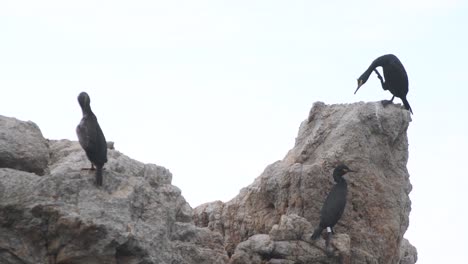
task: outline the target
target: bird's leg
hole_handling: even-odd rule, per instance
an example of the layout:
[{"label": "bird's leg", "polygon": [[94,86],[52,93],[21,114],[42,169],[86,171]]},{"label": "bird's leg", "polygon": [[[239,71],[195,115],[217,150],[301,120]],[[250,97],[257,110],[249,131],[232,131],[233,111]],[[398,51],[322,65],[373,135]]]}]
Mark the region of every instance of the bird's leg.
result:
[{"label": "bird's leg", "polygon": [[390,104],[392,104],[395,96],[394,96],[390,99],[392,100],[382,100],[382,105],[385,107]]},{"label": "bird's leg", "polygon": [[377,69],[374,69],[374,71],[377,75],[377,76],[381,83],[381,85],[383,89],[383,90],[387,90],[386,85],[386,83],[384,81],[383,77],[382,77]]},{"label": "bird's leg", "polygon": [[333,235],[333,231],[332,228],[328,227],[326,228],[327,232],[326,247],[326,252],[327,256],[331,256],[332,254],[332,249],[330,247],[330,243],[332,239]]},{"label": "bird's leg", "polygon": [[[386,84],[383,79],[383,77],[382,77],[377,69],[374,69],[374,71],[377,75],[377,76],[379,79],[381,83],[383,90],[388,90]],[[391,100],[384,100],[383,99],[382,104],[385,108],[387,105],[392,103],[395,96],[393,96]]]}]

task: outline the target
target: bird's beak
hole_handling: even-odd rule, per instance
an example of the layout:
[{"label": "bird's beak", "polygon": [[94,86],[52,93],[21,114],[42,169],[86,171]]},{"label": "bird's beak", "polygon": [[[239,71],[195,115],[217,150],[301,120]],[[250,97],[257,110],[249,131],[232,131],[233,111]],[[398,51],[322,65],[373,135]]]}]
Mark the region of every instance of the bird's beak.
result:
[{"label": "bird's beak", "polygon": [[353,170],[349,169],[348,172],[359,172],[354,170]]},{"label": "bird's beak", "polygon": [[362,80],[358,80],[358,84],[357,88],[354,93],[355,95],[356,93],[363,84],[363,81]]}]

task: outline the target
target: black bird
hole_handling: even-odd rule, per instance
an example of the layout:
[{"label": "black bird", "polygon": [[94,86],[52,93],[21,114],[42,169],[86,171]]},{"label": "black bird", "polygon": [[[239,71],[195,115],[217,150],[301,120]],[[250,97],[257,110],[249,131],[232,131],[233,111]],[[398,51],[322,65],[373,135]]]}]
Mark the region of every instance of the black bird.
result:
[{"label": "black bird", "polygon": [[331,232],[334,232],[333,228],[341,217],[344,211],[346,203],[347,189],[347,183],[343,177],[346,173],[350,172],[354,172],[345,165],[342,164],[337,166],[334,170],[333,175],[334,180],[336,183],[331,190],[326,199],[322,207],[319,226],[315,229],[311,239],[315,240],[319,238],[323,230],[326,228],[329,233],[327,240],[327,248],[328,248],[331,236]]},{"label": "black bird", "polygon": [[[408,91],[408,77],[406,71],[404,67],[400,61],[395,55],[391,54],[387,54],[379,57],[373,61],[369,67],[358,79],[358,86],[355,92],[356,93],[361,86],[367,81],[373,70],[377,75],[380,80],[383,90],[389,90],[393,95],[392,99],[388,101],[387,100],[383,101],[384,106],[390,103],[392,103],[395,96],[401,99],[406,109],[410,111],[412,115],[413,114],[412,110],[406,98]],[[383,68],[383,73],[385,78],[385,82],[384,80],[376,68],[380,66]]]},{"label": "black bird", "polygon": [[107,160],[107,144],[103,133],[99,125],[96,117],[92,111],[90,105],[90,96],[85,92],[81,92],[78,97],[78,101],[82,110],[83,117],[76,129],[76,131],[80,144],[85,151],[88,158],[91,163],[91,170],[94,170],[94,165],[96,168],[95,176],[97,185],[102,187],[103,181],[103,167]]}]

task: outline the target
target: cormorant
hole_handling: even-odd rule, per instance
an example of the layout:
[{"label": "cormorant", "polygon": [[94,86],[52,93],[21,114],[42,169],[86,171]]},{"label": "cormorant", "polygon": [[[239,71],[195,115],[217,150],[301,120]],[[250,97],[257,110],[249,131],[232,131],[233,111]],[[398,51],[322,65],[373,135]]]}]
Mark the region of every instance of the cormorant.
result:
[{"label": "cormorant", "polygon": [[[392,99],[388,101],[386,99],[382,102],[385,106],[390,103],[392,103],[395,96],[401,99],[406,109],[410,111],[412,115],[413,114],[412,110],[406,98],[408,91],[408,77],[404,67],[400,61],[395,55],[391,54],[387,54],[379,57],[373,61],[369,67],[358,79],[358,86],[355,92],[356,93],[361,86],[366,83],[373,70],[377,75],[380,80],[383,90],[389,90],[393,95]],[[376,68],[380,66],[383,68],[383,73],[385,78],[385,82],[382,77]]]},{"label": "cormorant", "polygon": [[80,144],[85,151],[88,158],[91,163],[91,170],[94,170],[94,165],[96,168],[95,176],[97,185],[102,187],[103,181],[103,167],[107,160],[107,144],[103,133],[99,125],[96,117],[92,111],[90,105],[90,96],[85,92],[81,92],[78,97],[78,101],[82,110],[83,117],[76,129],[76,131]]},{"label": "cormorant", "polygon": [[328,232],[328,235],[326,243],[328,249],[331,238],[331,232],[334,232],[333,228],[341,217],[344,211],[346,203],[347,189],[347,183],[343,177],[346,173],[351,172],[355,172],[342,164],[337,166],[334,170],[333,175],[334,180],[336,183],[331,190],[326,199],[322,207],[319,226],[315,229],[313,234],[311,238],[315,240],[319,238],[323,230],[326,228]]}]

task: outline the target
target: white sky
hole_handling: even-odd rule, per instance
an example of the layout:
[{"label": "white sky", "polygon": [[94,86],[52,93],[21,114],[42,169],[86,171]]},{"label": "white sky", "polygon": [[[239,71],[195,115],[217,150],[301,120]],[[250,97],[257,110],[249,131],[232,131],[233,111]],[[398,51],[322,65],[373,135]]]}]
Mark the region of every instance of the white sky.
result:
[{"label": "white sky", "polygon": [[192,206],[215,200],[227,201],[255,179],[267,165],[283,157],[293,146],[300,122],[305,119],[313,102],[342,103],[390,99],[391,95],[381,89],[377,78],[372,78],[355,96],[356,80],[374,58],[387,53],[397,54],[407,68],[410,81],[409,101],[415,113],[409,131],[410,152],[409,169],[414,189],[411,195],[413,205],[407,237],[419,250],[419,263],[468,263],[465,239],[468,235],[467,194],[468,175],[461,165],[467,160],[468,132],[466,103],[468,96],[464,78],[468,71],[467,4],[460,1],[430,0],[396,1],[240,1],[21,1],[2,0],[0,4],[0,114],[37,122],[46,138],[76,140],[75,129],[82,115],[75,97],[84,90],[90,94],[93,108],[108,140],[115,141],[118,150],[135,159],[164,166],[173,172],[173,182]]}]

